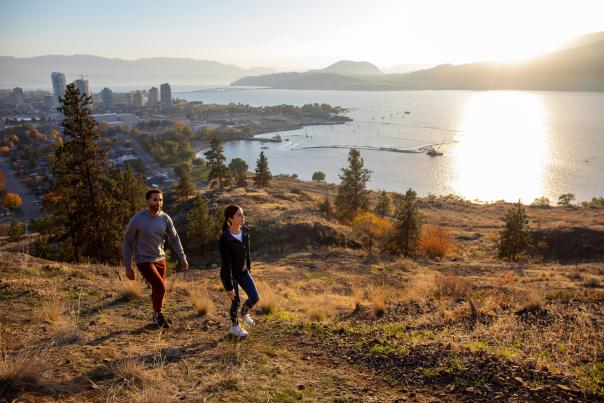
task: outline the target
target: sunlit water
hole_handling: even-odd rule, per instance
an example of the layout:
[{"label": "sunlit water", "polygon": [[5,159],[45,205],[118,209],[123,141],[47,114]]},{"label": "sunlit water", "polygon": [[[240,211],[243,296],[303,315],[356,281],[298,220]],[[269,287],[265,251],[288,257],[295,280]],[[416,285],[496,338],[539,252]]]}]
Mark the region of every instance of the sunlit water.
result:
[{"label": "sunlit water", "polygon": [[[337,182],[340,170],[346,163],[348,148],[304,148],[320,146],[359,146],[366,166],[372,171],[370,188],[401,192],[411,187],[421,195],[457,194],[471,200],[493,201],[499,200],[532,202],[537,197],[545,196],[554,202],[561,193],[574,193],[578,200],[589,200],[594,196],[604,196],[604,93],[493,91],[412,91],[390,92],[312,91],[258,89],[247,90],[174,93],[177,97],[189,100],[220,103],[239,102],[256,106],[283,104],[327,103],[350,108],[348,115],[354,120],[346,125],[306,127],[300,130],[280,132],[285,142],[264,144],[272,174],[295,174],[309,181],[314,171],[325,171],[328,181]],[[236,141],[224,145],[227,159],[242,158],[253,168],[263,145],[259,142]],[[414,149],[429,144],[441,144],[437,149],[445,154],[433,158],[423,153],[403,153],[369,150],[362,147],[387,147]]]}]

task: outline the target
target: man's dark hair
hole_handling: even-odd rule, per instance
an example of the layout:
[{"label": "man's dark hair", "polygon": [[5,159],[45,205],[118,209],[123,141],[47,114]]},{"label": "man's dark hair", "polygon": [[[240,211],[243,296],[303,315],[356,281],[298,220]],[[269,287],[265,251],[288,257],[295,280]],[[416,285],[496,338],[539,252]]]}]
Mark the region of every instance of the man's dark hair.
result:
[{"label": "man's dark hair", "polygon": [[158,194],[163,195],[162,191],[158,189],[152,189],[148,191],[147,191],[145,195],[147,201],[148,200],[152,197],[153,194]]}]

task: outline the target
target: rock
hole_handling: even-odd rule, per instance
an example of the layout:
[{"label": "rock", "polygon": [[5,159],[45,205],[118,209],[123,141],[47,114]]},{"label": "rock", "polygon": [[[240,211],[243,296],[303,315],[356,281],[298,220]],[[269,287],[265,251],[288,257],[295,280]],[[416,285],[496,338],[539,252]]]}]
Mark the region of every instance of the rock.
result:
[{"label": "rock", "polygon": [[305,389],[305,385],[301,384],[299,385],[298,386],[298,390],[303,390]]}]

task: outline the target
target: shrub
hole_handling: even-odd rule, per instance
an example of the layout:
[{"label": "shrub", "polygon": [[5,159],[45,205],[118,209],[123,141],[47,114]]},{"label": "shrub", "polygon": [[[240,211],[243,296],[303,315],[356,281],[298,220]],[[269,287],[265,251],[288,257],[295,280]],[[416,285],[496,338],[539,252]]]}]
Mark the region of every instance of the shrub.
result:
[{"label": "shrub", "polygon": [[433,258],[436,257],[443,258],[455,250],[455,244],[449,233],[440,227],[432,225],[427,225],[421,234],[418,245],[420,250],[427,255]]},{"label": "shrub", "polygon": [[503,219],[505,223],[505,227],[500,233],[500,238],[498,246],[498,255],[502,258],[507,258],[510,260],[515,260],[516,256],[528,246],[528,235],[527,231],[528,221],[526,214],[525,208],[519,200],[511,209],[509,209]]}]

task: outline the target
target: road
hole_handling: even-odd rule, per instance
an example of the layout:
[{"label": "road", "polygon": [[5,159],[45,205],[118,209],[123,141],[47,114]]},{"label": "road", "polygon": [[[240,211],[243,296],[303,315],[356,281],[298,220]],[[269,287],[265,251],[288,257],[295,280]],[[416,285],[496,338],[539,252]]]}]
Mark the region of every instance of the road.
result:
[{"label": "road", "polygon": [[159,165],[156,161],[138,141],[133,137],[127,134],[121,133],[115,135],[122,140],[130,141],[131,146],[136,155],[142,160],[145,165],[147,171],[147,175],[154,176],[166,175],[166,180],[172,182],[176,181],[176,177],[173,170],[164,168]]},{"label": "road", "polygon": [[22,204],[20,208],[22,214],[18,217],[22,220],[28,221],[32,219],[40,216],[41,212],[40,206],[36,206],[34,203],[39,201],[37,197],[33,194],[30,191],[17,177],[12,170],[8,161],[4,158],[0,158],[0,168],[4,174],[6,183],[6,192],[18,194],[22,199]]}]

